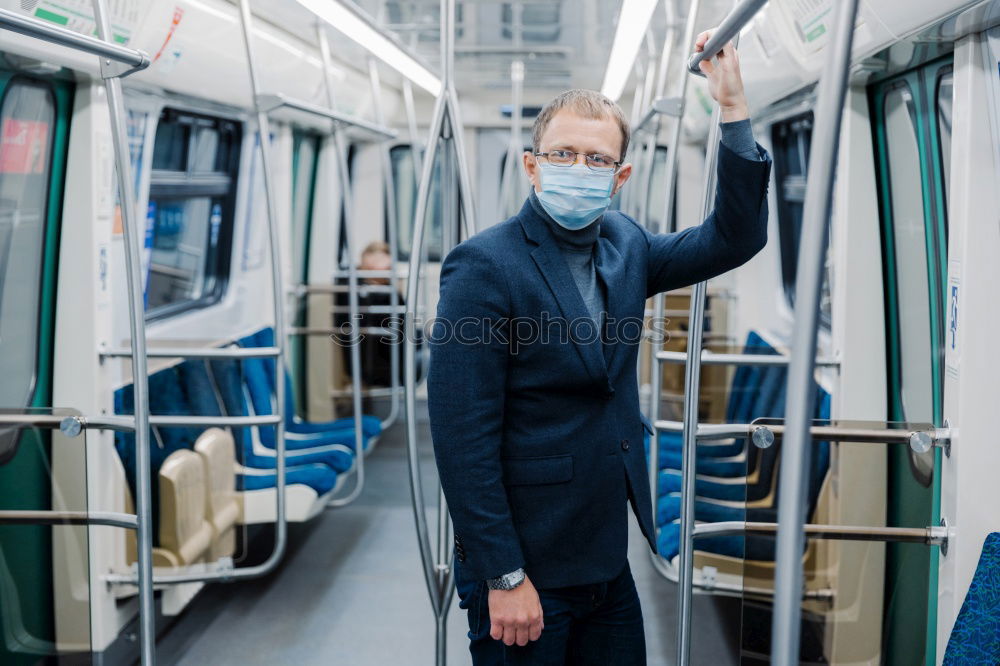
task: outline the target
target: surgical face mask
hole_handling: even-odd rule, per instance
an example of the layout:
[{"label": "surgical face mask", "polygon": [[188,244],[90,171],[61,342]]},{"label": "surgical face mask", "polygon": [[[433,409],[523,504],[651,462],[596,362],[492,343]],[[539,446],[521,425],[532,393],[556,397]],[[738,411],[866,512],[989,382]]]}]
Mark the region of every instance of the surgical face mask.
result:
[{"label": "surgical face mask", "polygon": [[537,196],[545,211],[561,226],[569,230],[579,230],[587,226],[603,214],[610,205],[616,170],[595,171],[582,164],[575,164],[571,166],[557,166],[546,163],[539,164],[542,189]]}]

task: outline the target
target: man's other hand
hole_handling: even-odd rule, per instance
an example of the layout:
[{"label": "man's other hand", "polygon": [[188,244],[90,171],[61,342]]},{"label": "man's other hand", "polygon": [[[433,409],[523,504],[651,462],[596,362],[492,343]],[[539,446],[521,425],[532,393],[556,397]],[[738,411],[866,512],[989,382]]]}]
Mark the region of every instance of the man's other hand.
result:
[{"label": "man's other hand", "polygon": [[[748,107],[746,102],[737,52],[732,42],[728,42],[714,60],[708,59],[704,60],[698,65],[708,79],[710,95],[720,104],[722,122],[731,122],[743,120],[749,117]],[[716,30],[712,29],[699,34],[695,43],[695,52],[702,52],[706,43]]]},{"label": "man's other hand", "polygon": [[526,577],[522,584],[511,590],[489,590],[488,602],[491,625],[490,636],[496,640],[501,640],[508,646],[514,645],[525,646],[528,642],[538,640],[544,627],[543,616],[539,596],[531,581]]}]

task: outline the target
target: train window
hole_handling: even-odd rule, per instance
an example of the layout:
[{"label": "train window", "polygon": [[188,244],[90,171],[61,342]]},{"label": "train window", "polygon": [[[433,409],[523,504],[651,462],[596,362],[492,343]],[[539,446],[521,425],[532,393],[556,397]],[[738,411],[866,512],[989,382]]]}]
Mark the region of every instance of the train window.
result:
[{"label": "train window", "polygon": [[[798,252],[800,244],[813,119],[810,112],[773,124],[772,129],[773,159],[777,184],[776,193],[782,280],[787,301],[793,308],[797,273]],[[829,328],[831,319],[831,308],[829,262],[828,253],[822,288],[820,318],[823,325]]]},{"label": "train window", "polygon": [[923,199],[915,194],[923,190],[920,167],[921,163],[914,98],[908,84],[902,82],[886,93],[884,111],[885,134],[890,158],[889,196],[892,212],[892,236],[897,305],[901,381],[900,394],[904,420],[916,422],[933,422],[933,382],[931,366],[927,361],[932,355],[929,321],[931,321],[926,236]]},{"label": "train window", "polygon": [[[412,222],[415,212],[416,199],[420,175],[417,169],[412,145],[396,145],[390,151],[391,163],[396,197],[398,253],[397,260],[408,262],[412,245]],[[441,219],[441,161],[436,161],[427,212],[425,234],[426,259],[430,261],[441,261],[443,244],[443,227]]]},{"label": "train window", "polygon": [[43,251],[50,183],[53,141],[56,123],[55,99],[49,87],[35,82],[15,79],[7,85],[0,109],[0,228],[0,375],[5,379],[0,384],[0,405],[14,407],[28,404],[34,385],[38,340],[39,310],[41,302]]},{"label": "train window", "polygon": [[155,136],[147,222],[151,244],[146,291],[148,319],[161,318],[194,307],[208,306],[221,298],[228,273],[229,257],[241,131],[237,122],[168,109],[161,113]]},{"label": "train window", "polygon": [[[653,156],[652,171],[648,181],[653,184],[651,195],[648,201],[648,223],[651,230],[659,230],[665,214],[665,189],[662,185],[665,185],[667,161],[669,151],[667,146],[657,145]],[[675,192],[672,210],[672,227],[676,228],[677,197]],[[676,185],[676,174],[674,181]]]}]

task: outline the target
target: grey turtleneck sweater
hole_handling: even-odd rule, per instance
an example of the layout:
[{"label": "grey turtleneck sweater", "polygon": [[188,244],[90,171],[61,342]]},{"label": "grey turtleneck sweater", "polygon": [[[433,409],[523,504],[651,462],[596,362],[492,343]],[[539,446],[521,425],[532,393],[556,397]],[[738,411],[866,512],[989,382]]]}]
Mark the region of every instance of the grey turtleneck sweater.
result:
[{"label": "grey turtleneck sweater", "polygon": [[[532,187],[529,196],[530,202],[535,211],[548,223],[591,317],[600,325],[602,313],[606,311],[606,295],[597,278],[594,260],[594,252],[600,231],[600,218],[583,229],[573,231],[560,226],[545,210]],[[722,144],[745,159],[757,161],[761,159],[753,135],[749,119],[733,122],[720,124],[720,139]]]}]

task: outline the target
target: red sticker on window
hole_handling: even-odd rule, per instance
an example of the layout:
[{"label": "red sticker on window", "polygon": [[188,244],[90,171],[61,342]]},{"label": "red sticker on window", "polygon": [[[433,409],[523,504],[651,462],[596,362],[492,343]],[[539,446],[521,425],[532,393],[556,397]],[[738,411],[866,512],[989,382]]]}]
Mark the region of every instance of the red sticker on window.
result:
[{"label": "red sticker on window", "polygon": [[20,120],[12,118],[5,118],[0,129],[0,173],[40,174],[45,172],[47,159],[47,142],[50,124],[43,122]]}]

